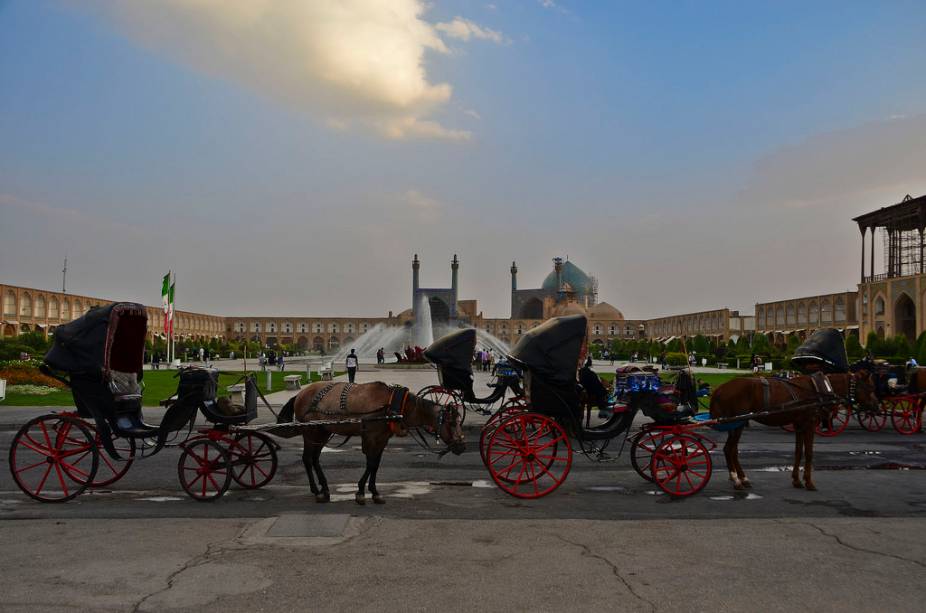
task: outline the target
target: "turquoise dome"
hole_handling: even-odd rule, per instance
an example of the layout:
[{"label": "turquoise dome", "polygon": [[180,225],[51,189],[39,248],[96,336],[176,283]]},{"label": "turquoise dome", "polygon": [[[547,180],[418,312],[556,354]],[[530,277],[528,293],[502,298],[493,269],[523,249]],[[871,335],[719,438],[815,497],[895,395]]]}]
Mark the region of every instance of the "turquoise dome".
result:
[{"label": "turquoise dome", "polygon": [[[563,282],[569,284],[578,295],[587,294],[593,292],[593,283],[591,277],[570,261],[563,262],[562,274]],[[544,280],[542,284],[542,289],[550,291],[558,291],[556,272],[554,269]]]}]

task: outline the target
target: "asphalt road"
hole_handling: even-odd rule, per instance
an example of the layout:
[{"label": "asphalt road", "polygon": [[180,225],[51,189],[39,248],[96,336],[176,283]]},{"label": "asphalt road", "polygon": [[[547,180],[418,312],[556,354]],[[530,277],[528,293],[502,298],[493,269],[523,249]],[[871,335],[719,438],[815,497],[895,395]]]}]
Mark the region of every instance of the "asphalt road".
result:
[{"label": "asphalt road", "polygon": [[[187,498],[177,482],[178,448],[166,449],[156,456],[137,461],[126,476],[110,489],[89,492],[66,504],[40,504],[18,491],[9,473],[8,457],[13,431],[0,431],[0,518],[34,519],[206,517],[244,518],[265,517],[294,512],[365,514],[406,519],[672,519],[842,517],[926,517],[926,434],[902,436],[888,430],[873,434],[853,426],[837,438],[816,440],[816,493],[792,488],[789,474],[794,444],[793,434],[753,424],[744,434],[741,446],[741,460],[755,487],[747,492],[735,492],[727,478],[720,444],[713,452],[714,476],[706,488],[694,497],[672,500],[633,472],[626,452],[611,463],[594,463],[577,454],[567,482],[551,495],[539,500],[519,500],[505,494],[492,484],[478,454],[478,430],[468,429],[468,451],[462,455],[439,458],[422,450],[410,438],[395,438],[388,447],[379,476],[380,489],[388,504],[359,506],[352,500],[364,461],[357,439],[349,442],[344,448],[323,453],[322,460],[334,493],[332,503],[318,505],[310,495],[301,459],[301,439],[280,439],[279,469],[272,483],[259,490],[230,489],[223,499],[213,503],[200,503]],[[713,433],[721,445],[725,434]],[[613,442],[612,451],[619,449],[620,441]]]}]

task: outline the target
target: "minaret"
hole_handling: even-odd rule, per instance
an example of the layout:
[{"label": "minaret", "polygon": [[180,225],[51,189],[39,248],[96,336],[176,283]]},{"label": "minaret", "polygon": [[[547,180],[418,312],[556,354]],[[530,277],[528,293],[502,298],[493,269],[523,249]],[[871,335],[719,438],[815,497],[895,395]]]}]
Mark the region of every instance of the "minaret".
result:
[{"label": "minaret", "polygon": [[518,270],[515,261],[513,261],[510,269],[511,277],[511,289],[514,293],[517,289],[517,274]]},{"label": "minaret", "polygon": [[562,269],[563,271],[563,260],[560,256],[553,259],[554,263],[554,270],[556,274],[556,278],[557,292],[561,292],[563,288]]},{"label": "minaret", "polygon": [[457,255],[454,254],[451,266],[452,275],[451,280],[452,301],[451,308],[451,316],[456,318],[456,307],[458,300],[458,279],[459,261]]},{"label": "minaret", "polygon": [[412,265],[413,275],[413,283],[412,306],[413,311],[415,311],[417,307],[416,304],[416,299],[419,288],[419,276],[420,262],[417,254],[414,254]]}]

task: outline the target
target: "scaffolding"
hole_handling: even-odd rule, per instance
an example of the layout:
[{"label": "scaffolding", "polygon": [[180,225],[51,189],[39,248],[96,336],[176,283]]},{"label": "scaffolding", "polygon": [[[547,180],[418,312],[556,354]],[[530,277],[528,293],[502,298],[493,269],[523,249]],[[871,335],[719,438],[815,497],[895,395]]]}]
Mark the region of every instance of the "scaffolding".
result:
[{"label": "scaffolding", "polygon": [[[861,265],[861,283],[877,282],[881,280],[924,273],[924,255],[926,223],[926,195],[915,198],[907,195],[900,203],[868,213],[853,219],[858,225],[862,240]],[[875,273],[875,250],[876,234],[880,234],[883,247],[883,272]],[[870,244],[868,273],[866,276],[866,236],[870,233]]]},{"label": "scaffolding", "polygon": [[919,230],[910,230],[889,232],[886,228],[880,228],[879,232],[882,236],[884,269],[890,277],[904,276],[923,273],[923,233]]}]

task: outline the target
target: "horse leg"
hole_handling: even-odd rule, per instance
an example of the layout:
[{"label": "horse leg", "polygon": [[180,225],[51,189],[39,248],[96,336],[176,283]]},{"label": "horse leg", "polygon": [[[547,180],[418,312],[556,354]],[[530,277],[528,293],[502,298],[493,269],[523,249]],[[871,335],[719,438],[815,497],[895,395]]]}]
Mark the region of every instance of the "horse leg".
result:
[{"label": "horse leg", "polygon": [[723,448],[725,460],[728,470],[730,482],[733,482],[734,489],[739,490],[743,489],[743,485],[738,476],[736,469],[736,462],[733,455],[738,452],[737,447],[737,440],[734,436],[735,429],[728,432],[727,440]]},{"label": "horse leg", "polygon": [[812,479],[813,463],[813,450],[815,433],[813,427],[806,428],[804,447],[804,459],[805,463],[804,470],[804,480],[805,488],[809,491],[816,491],[817,489]]},{"label": "horse leg", "polygon": [[317,502],[325,503],[330,502],[330,494],[327,480],[320,466],[320,458],[322,449],[324,446],[324,441],[323,443],[314,445],[313,448],[312,463],[318,478],[321,491],[316,497]]},{"label": "horse leg", "polygon": [[370,473],[369,488],[372,495],[373,501],[376,504],[385,504],[385,500],[380,495],[376,486],[376,478],[378,470],[380,466],[383,454],[383,450],[380,450],[373,458],[372,468]]},{"label": "horse leg", "polygon": [[734,448],[735,452],[733,457],[736,473],[744,489],[752,489],[752,484],[746,475],[744,470],[742,467],[738,453],[738,447],[745,426],[734,429],[731,433],[734,439]]},{"label": "horse leg", "polygon": [[319,494],[319,490],[316,484],[313,472],[312,451],[312,446],[307,442],[305,442],[302,455],[302,459],[309,482],[311,492],[316,498]]},{"label": "horse leg", "polygon": [[792,485],[796,488],[803,488],[803,485],[800,479],[800,466],[802,457],[804,438],[804,430],[805,426],[795,423],[795,454],[792,471]]}]

